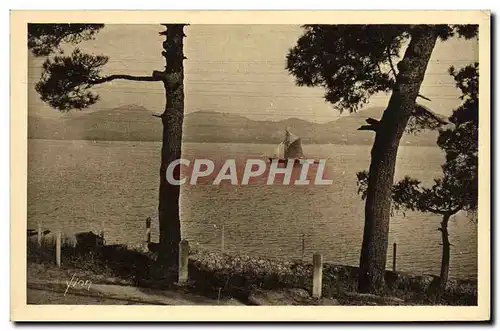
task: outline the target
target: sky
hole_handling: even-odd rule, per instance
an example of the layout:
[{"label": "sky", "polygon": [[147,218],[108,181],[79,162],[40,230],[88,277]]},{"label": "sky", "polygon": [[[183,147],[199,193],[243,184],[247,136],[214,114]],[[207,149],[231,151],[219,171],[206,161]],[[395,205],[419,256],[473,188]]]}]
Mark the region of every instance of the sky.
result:
[{"label": "sky", "polygon": [[[292,25],[192,25],[185,28],[187,36],[184,41],[185,63],[185,114],[197,111],[215,111],[242,115],[254,120],[280,120],[293,117],[319,123],[329,122],[350,114],[341,114],[323,99],[323,88],[297,87],[293,78],[285,69],[286,54],[303,32],[300,26]],[[109,56],[110,60],[104,70],[104,74],[150,75],[153,70],[162,70],[165,64],[161,54],[164,37],[157,34],[164,28],[159,25],[106,25],[93,40],[80,44],[80,48],[87,52]],[[451,65],[459,68],[478,60],[478,40],[465,40],[456,38],[445,42],[438,42],[433,52],[420,93],[428,97],[433,101],[420,101],[438,114],[449,115],[460,103],[460,91],[455,87],[453,78],[446,72]],[[163,112],[165,102],[162,82],[136,82],[116,80],[93,88],[101,95],[101,100],[87,111],[96,111],[115,108],[129,104],[137,104],[157,113]],[[43,59],[36,59],[30,55],[28,75],[28,102],[30,115],[54,118],[64,116],[41,101],[34,88],[40,76]],[[385,107],[391,95],[381,94],[372,97],[366,107]]]}]

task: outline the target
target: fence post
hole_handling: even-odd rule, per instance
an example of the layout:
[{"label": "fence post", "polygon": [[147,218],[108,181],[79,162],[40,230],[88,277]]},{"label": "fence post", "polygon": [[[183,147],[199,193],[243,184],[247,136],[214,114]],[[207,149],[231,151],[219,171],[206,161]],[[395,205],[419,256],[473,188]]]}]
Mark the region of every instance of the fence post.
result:
[{"label": "fence post", "polygon": [[322,260],[322,254],[320,253],[315,253],[313,256],[313,283],[312,296],[315,298],[320,298],[322,294],[322,269],[323,265]]},{"label": "fence post", "polygon": [[61,240],[62,240],[61,236],[61,232],[60,229],[57,233],[56,238],[56,263],[57,267],[60,267],[61,265]]},{"label": "fence post", "polygon": [[103,218],[101,221],[101,228],[100,235],[102,238],[104,243],[105,227],[105,223]]},{"label": "fence post", "polygon": [[225,222],[223,218],[223,221],[221,231],[222,231],[221,234],[221,249],[222,253],[224,253],[225,247]]},{"label": "fence post", "polygon": [[301,256],[302,262],[304,262],[305,252],[305,234],[302,234],[302,238],[301,239],[302,243],[301,252]]},{"label": "fence post", "polygon": [[151,218],[149,217],[147,217],[146,222],[146,239],[147,243],[150,243],[151,241]]},{"label": "fence post", "polygon": [[394,273],[396,270],[396,259],[397,249],[397,245],[395,241],[393,244],[393,266],[392,268]]},{"label": "fence post", "polygon": [[179,285],[183,285],[187,283],[188,279],[188,270],[189,248],[189,244],[187,240],[182,240],[179,244],[179,254],[178,279],[178,283]]},{"label": "fence post", "polygon": [[38,221],[37,234],[37,238],[38,246],[41,247],[42,241],[42,225],[41,221]]}]

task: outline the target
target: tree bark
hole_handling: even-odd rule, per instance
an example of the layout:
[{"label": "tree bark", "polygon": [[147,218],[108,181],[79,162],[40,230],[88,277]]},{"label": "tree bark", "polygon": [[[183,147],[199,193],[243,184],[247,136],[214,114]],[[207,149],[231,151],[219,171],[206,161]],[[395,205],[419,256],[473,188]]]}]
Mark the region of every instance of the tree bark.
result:
[{"label": "tree bark", "polygon": [[[165,72],[156,74],[162,76],[166,94],[166,102],[165,111],[161,116],[163,127],[160,173],[159,202],[159,212],[160,250],[159,257],[163,262],[172,264],[178,262],[178,246],[181,239],[181,231],[179,210],[180,186],[168,183],[166,171],[171,162],[181,158],[182,131],[184,115],[184,72],[183,65],[184,55],[183,50],[184,24],[164,24],[167,30],[159,34],[165,35],[166,39],[163,43],[164,50],[162,54],[166,59]],[[180,169],[178,166],[173,173],[175,179],[180,179]]]},{"label": "tree bark", "polygon": [[398,65],[399,71],[388,106],[384,113],[380,122],[377,126],[375,140],[371,152],[371,159],[365,209],[365,222],[362,247],[361,251],[358,287],[359,292],[378,294],[384,292],[384,276],[386,264],[391,201],[391,190],[393,185],[398,146],[412,112],[415,107],[415,101],[419,92],[431,54],[436,42],[437,36],[432,26],[414,26],[411,33],[411,40],[403,58]]},{"label": "tree bark", "polygon": [[440,274],[439,283],[438,294],[438,298],[441,298],[445,291],[448,279],[450,259],[450,247],[451,245],[449,241],[448,224],[449,220],[451,216],[450,214],[444,214],[442,219],[440,231],[441,231],[442,243],[442,254]]}]

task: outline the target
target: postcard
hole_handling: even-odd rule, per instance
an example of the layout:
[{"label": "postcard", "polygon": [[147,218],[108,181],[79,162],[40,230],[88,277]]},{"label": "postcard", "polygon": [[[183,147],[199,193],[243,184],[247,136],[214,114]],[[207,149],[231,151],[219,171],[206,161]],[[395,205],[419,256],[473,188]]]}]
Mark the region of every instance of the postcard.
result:
[{"label": "postcard", "polygon": [[490,11],[11,11],[11,321],[487,321],[491,319],[490,207]]}]

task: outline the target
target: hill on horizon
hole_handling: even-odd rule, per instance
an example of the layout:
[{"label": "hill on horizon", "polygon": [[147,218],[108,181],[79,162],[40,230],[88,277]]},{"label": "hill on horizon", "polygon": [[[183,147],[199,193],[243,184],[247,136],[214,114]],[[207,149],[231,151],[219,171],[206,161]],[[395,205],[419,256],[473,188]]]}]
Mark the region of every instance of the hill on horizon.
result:
[{"label": "hill on horizon", "polygon": [[[365,123],[365,119],[369,117],[380,119],[384,108],[369,108],[359,112],[344,116],[335,121],[319,124],[296,118],[290,118],[279,121],[255,121],[241,115],[202,110],[190,113],[185,115],[183,134],[184,142],[255,143],[278,143],[283,139],[286,127],[295,134],[301,137],[304,144],[327,144],[372,145],[375,133],[368,131],[357,131],[359,127]],[[152,116],[154,112],[138,105],[125,105],[110,110],[88,111],[73,112],[56,119],[28,115],[28,138],[36,139],[91,140],[144,141],[161,141],[162,127],[160,119]],[[401,145],[425,146],[436,146],[437,131],[425,131],[417,134],[405,134],[401,141]]]}]

